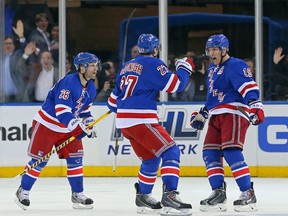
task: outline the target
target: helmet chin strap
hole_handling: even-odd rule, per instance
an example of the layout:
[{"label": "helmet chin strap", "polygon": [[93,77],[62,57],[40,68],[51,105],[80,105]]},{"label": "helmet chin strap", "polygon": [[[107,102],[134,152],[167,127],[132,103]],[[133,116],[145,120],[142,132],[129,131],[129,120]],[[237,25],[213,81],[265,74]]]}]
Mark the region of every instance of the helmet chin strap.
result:
[{"label": "helmet chin strap", "polygon": [[82,74],[83,78],[88,82],[89,80],[86,79],[85,74],[86,72]]}]

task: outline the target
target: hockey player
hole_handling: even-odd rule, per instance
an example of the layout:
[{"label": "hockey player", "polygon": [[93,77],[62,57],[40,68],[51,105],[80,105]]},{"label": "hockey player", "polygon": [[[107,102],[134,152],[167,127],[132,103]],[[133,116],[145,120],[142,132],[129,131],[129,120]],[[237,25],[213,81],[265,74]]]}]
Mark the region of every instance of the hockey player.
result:
[{"label": "hockey player", "polygon": [[[138,181],[135,185],[136,193],[136,204],[138,213],[143,213],[155,210],[163,215],[170,214],[175,211],[180,215],[191,215],[191,205],[181,201],[177,190],[179,175],[180,152],[175,142],[163,127],[158,123],[157,108],[157,99],[159,91],[170,92],[178,92],[184,89],[193,70],[194,66],[191,60],[187,58],[180,59],[176,61],[176,73],[171,73],[164,62],[157,58],[160,48],[160,44],[158,38],[151,34],[143,34],[139,36],[137,45],[139,53],[135,58],[125,63],[120,70],[116,79],[116,85],[108,100],[108,106],[112,111],[117,113],[116,122],[116,126],[130,142],[134,151],[141,161],[142,161],[138,175]],[[157,173],[161,159],[161,176],[163,183],[163,193],[161,203],[150,196],[157,177]]]},{"label": "hockey player", "polygon": [[[192,113],[190,124],[195,131],[203,129],[205,121],[210,115],[207,133],[204,141],[203,150],[203,159],[205,163],[209,182],[213,191],[209,197],[200,202],[200,211],[226,211],[226,184],[224,181],[224,171],[222,161],[223,156],[230,167],[236,182],[241,192],[240,198],[234,202],[234,211],[256,211],[256,198],[251,180],[250,172],[248,166],[244,161],[244,157],[242,153],[246,132],[249,126],[249,119],[251,121],[253,125],[257,125],[264,121],[264,116],[263,105],[259,98],[259,88],[253,79],[253,75],[245,62],[237,58],[230,57],[228,53],[229,49],[229,40],[222,34],[217,35],[213,35],[207,40],[206,47],[206,52],[210,57],[213,62],[208,66],[207,88],[208,90],[206,104],[199,112]],[[250,115],[250,119],[238,110],[240,109],[244,110]]]},{"label": "hockey player", "polygon": [[[93,208],[93,200],[86,197],[83,193],[83,170],[82,166],[83,148],[81,139],[86,135],[90,138],[96,137],[96,131],[95,127],[87,129],[86,125],[90,124],[94,119],[90,112],[90,108],[96,95],[96,88],[93,81],[96,77],[97,72],[100,66],[100,61],[94,54],[83,52],[75,56],[74,63],[78,73],[74,73],[66,76],[57,82],[54,87],[50,90],[44,103],[33,119],[31,140],[28,149],[28,154],[32,159],[28,162],[28,166],[33,164],[52,150],[53,146],[57,146],[73,136],[77,138],[57,152],[60,159],[66,159],[67,165],[67,177],[70,184],[72,193],[71,200],[73,204],[73,208],[85,208],[89,209]],[[30,204],[29,195],[30,190],[48,161],[44,161],[22,176],[21,184],[16,193],[16,197],[15,202],[25,211]]]}]

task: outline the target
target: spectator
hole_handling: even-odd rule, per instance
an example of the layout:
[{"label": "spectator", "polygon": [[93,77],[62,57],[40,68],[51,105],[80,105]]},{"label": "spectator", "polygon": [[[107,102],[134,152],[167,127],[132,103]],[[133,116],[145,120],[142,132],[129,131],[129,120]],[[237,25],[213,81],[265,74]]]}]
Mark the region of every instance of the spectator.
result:
[{"label": "spectator", "polygon": [[103,87],[99,93],[97,95],[95,101],[102,102],[106,102],[108,99],[113,89],[113,83],[110,81],[105,81]]},{"label": "spectator", "polygon": [[111,61],[107,61],[101,64],[102,67],[98,74],[97,72],[98,85],[97,92],[100,93],[100,92],[104,86],[104,83],[107,81],[111,81],[112,83],[114,79],[115,81],[115,75],[116,77],[114,63]]},{"label": "spectator", "polygon": [[56,23],[52,25],[51,32],[51,37],[50,50],[52,54],[54,61],[54,65],[55,63],[58,68],[59,66],[58,67],[59,63],[59,27],[58,23]]},{"label": "spectator", "polygon": [[273,80],[274,88],[273,92],[274,90],[275,96],[271,99],[276,100],[288,100],[288,54],[283,54],[283,47],[279,47],[275,49],[275,50],[273,58],[274,65],[273,66],[273,70],[272,77],[269,77],[269,79]]},{"label": "spectator", "polygon": [[[195,69],[195,74],[193,74],[193,77],[195,81],[195,90],[194,101],[206,101],[207,88],[206,85],[206,73],[208,66],[211,62],[211,61],[210,57],[205,55],[200,55],[202,56],[194,57]],[[199,60],[199,64],[198,62]]]},{"label": "spectator", "polygon": [[47,14],[43,13],[39,13],[35,16],[36,28],[37,29],[32,30],[32,31],[29,36],[28,41],[34,41],[36,45],[37,48],[42,52],[46,50],[50,50],[50,46],[49,33],[47,32],[49,21],[48,23],[48,18]]},{"label": "spectator", "polygon": [[12,62],[11,61],[11,57],[13,54],[15,50],[15,45],[14,38],[11,36],[7,36],[5,37],[4,46],[4,56],[5,54],[4,61],[4,80],[5,78],[4,87],[5,101],[8,102],[14,102],[18,93],[16,86],[18,84],[14,82],[12,78],[11,69],[10,65],[14,63]]},{"label": "spectator", "polygon": [[139,53],[137,45],[134,45],[131,50],[131,59],[135,58]]},{"label": "spectator", "polygon": [[59,72],[58,68],[53,66],[53,60],[52,55],[50,51],[45,51],[41,53],[40,58],[40,62],[36,63],[35,67],[32,69],[31,74],[29,79],[29,83],[27,87],[26,99],[30,100],[32,102],[43,102],[45,99],[49,91],[58,80],[59,78]]}]

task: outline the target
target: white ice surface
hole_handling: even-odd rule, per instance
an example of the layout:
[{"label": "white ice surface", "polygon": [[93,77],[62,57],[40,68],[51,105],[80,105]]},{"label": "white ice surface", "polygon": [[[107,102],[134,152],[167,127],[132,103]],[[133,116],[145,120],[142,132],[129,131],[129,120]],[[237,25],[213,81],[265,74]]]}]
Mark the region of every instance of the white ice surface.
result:
[{"label": "white ice surface", "polygon": [[[13,181],[9,178],[0,178],[0,216],[73,216],[100,216],[104,215],[123,216],[129,216],[140,215],[136,213],[136,207],[134,203],[135,197],[134,183],[137,181],[137,177],[113,177],[109,178],[105,177],[86,177],[84,180],[85,194],[94,200],[94,208],[91,210],[76,210],[72,208],[70,187],[66,178],[39,178],[30,192],[30,198],[31,204],[27,211],[20,209],[14,202],[15,192],[19,185],[19,180]],[[255,191],[258,201],[257,206],[259,211],[251,213],[234,212],[232,203],[239,197],[240,193],[233,178],[226,178],[227,186],[227,212],[214,213],[205,213],[199,211],[199,204],[200,200],[208,197],[211,192],[207,178],[201,177],[181,177],[179,183],[180,198],[184,201],[191,203],[193,208],[193,216],[232,216],[242,216],[246,215],[265,216],[288,216],[288,178],[253,178]],[[158,178],[153,191],[153,197],[160,200],[161,196],[161,179]]]}]

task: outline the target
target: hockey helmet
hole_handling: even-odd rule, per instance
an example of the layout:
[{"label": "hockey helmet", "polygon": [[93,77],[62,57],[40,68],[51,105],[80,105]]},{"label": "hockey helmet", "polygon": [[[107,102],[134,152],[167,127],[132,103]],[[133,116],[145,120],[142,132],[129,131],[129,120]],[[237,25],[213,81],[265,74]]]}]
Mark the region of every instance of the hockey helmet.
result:
[{"label": "hockey helmet", "polygon": [[208,49],[214,47],[219,47],[222,52],[224,47],[225,49],[226,47],[226,52],[230,51],[229,50],[229,42],[226,36],[222,34],[217,34],[219,35],[213,35],[209,37],[206,43],[206,49],[205,47],[206,53],[206,55],[209,55]]},{"label": "hockey helmet", "polygon": [[156,48],[160,50],[160,43],[157,37],[152,34],[141,34],[138,39],[138,43],[137,44],[139,53],[152,53],[154,52],[154,48]]},{"label": "hockey helmet", "polygon": [[84,65],[84,66],[87,70],[88,66],[88,63],[91,63],[96,62],[98,66],[98,70],[101,70],[101,64],[99,59],[96,55],[86,52],[81,52],[75,56],[74,59],[74,64],[77,71],[80,67],[80,65]]}]

